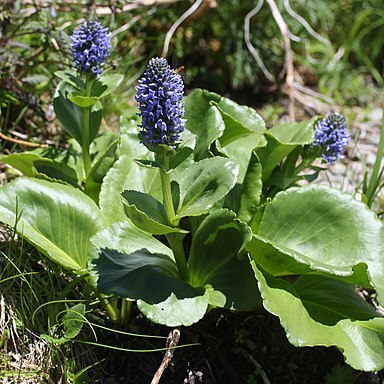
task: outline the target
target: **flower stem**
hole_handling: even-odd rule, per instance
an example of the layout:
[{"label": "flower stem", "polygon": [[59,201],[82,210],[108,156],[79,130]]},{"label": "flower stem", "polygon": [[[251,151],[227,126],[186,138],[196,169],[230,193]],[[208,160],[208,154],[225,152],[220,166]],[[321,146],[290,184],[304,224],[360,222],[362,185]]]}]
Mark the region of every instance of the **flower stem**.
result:
[{"label": "flower stem", "polygon": [[163,196],[164,206],[169,220],[171,224],[174,224],[175,218],[175,212],[173,204],[171,188],[170,179],[170,175],[167,171],[169,166],[169,159],[166,155],[162,155],[162,164],[166,170],[160,169],[160,174]]},{"label": "flower stem", "polygon": [[[91,168],[91,161],[89,149],[90,144],[89,140],[90,126],[90,117],[91,107],[81,108],[81,114],[82,136],[82,152],[84,168],[85,173],[85,177],[87,177]],[[86,97],[90,97],[91,93],[92,85],[94,80],[87,76],[85,86],[86,93]]]},{"label": "flower stem", "polygon": [[114,322],[118,322],[120,319],[120,314],[118,310],[113,306],[106,296],[106,295],[96,292],[97,296],[98,296],[103,307],[107,312],[110,319]]},{"label": "flower stem", "polygon": [[371,207],[375,197],[379,190],[378,188],[380,184],[380,179],[384,168],[380,169],[381,164],[384,153],[384,109],[383,111],[382,124],[381,126],[379,144],[376,158],[371,176],[368,185],[366,194],[366,198],[368,207]]},{"label": "flower stem", "polygon": [[131,313],[133,305],[133,301],[122,298],[121,309],[121,324],[126,324],[130,318]]},{"label": "flower stem", "polygon": [[172,233],[165,235],[172,249],[179,272],[180,276],[184,281],[189,282],[190,278],[184,250],[183,243],[183,235],[179,233]]},{"label": "flower stem", "polygon": [[[177,226],[178,222],[175,212],[173,203],[170,179],[170,175],[168,171],[169,167],[169,159],[166,154],[162,154],[160,158],[162,164],[165,169],[160,169],[160,174],[162,187],[163,197],[163,201],[166,213],[169,221],[173,226]],[[184,281],[189,281],[189,272],[186,260],[183,244],[183,239],[184,235],[179,233],[172,233],[165,235],[173,252],[180,276]]]}]

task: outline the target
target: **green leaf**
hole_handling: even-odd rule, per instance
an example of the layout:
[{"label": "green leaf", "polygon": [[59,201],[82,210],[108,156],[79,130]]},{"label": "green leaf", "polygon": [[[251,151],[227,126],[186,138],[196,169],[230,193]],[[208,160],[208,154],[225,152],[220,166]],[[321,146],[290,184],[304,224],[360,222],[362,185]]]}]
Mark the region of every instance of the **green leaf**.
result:
[{"label": "green leaf", "polygon": [[289,144],[302,145],[311,144],[314,139],[314,126],[316,122],[320,117],[318,116],[313,116],[312,118],[306,121],[298,122],[292,122],[279,125],[268,130],[268,135],[272,136],[277,139],[280,143],[285,144]]},{"label": "green leaf", "polygon": [[178,299],[173,293],[164,301],[160,303],[151,305],[141,300],[138,301],[138,307],[145,316],[153,322],[165,325],[169,327],[176,327],[182,325],[189,326],[197,322],[204,317],[208,307],[209,295],[207,291],[204,295],[190,298]]},{"label": "green leaf", "polygon": [[90,146],[90,153],[92,160],[92,164],[96,164],[99,160],[105,156],[106,151],[110,150],[112,144],[115,145],[117,140],[118,140],[118,136],[114,132],[110,131],[105,131],[96,137],[93,141]]},{"label": "green leaf", "polygon": [[257,113],[254,109],[247,106],[240,105],[229,99],[224,97],[223,96],[217,105],[223,117],[225,125],[225,129],[222,136],[218,139],[222,147],[224,147],[236,140],[254,133],[259,133],[260,139],[266,130],[265,122]]},{"label": "green leaf", "polygon": [[119,158],[109,170],[103,181],[99,197],[99,205],[104,217],[104,221],[108,225],[114,222],[123,221],[127,220],[123,205],[121,198],[121,193],[125,190],[134,190],[149,194],[158,200],[162,200],[162,193],[159,172],[156,170],[143,167],[138,165],[134,160],[139,158],[143,160],[154,161],[153,154],[143,144],[139,143],[138,134],[139,129],[137,125],[139,122],[135,118],[129,119],[123,118],[120,123],[121,125],[121,131],[120,144],[117,151]]},{"label": "green leaf", "polygon": [[196,136],[190,132],[186,128],[182,133],[180,137],[181,142],[179,146],[175,155],[170,158],[169,169],[174,169],[184,162],[190,155],[192,155],[194,150],[196,146]]},{"label": "green leaf", "polygon": [[185,127],[196,136],[195,160],[200,160],[210,155],[209,154],[209,147],[214,141],[216,139],[221,136],[224,130],[224,122],[217,107],[211,104],[211,101],[219,102],[221,98],[220,95],[200,89],[194,89],[185,99],[185,114],[186,122]]},{"label": "green leaf", "polygon": [[85,96],[85,85],[83,81],[78,78],[72,73],[68,71],[59,71],[55,73],[58,77],[62,78],[66,84],[75,88],[73,92],[68,92],[67,97],[69,101],[81,108],[87,108],[94,105],[103,97],[114,91],[121,83],[123,79],[123,75],[115,74],[103,75],[101,76],[93,82],[90,96]]},{"label": "green leaf", "polygon": [[45,178],[45,179],[61,181],[76,187],[78,186],[78,181],[76,171],[64,163],[58,162],[51,159],[42,157],[36,153],[30,152],[24,152],[22,153],[0,156],[0,161],[8,164],[22,172],[25,176],[30,177]]},{"label": "green leaf", "polygon": [[80,333],[84,323],[84,318],[86,306],[80,303],[69,308],[63,317],[62,321],[63,325],[63,334],[66,339],[73,339]]},{"label": "green leaf", "polygon": [[277,277],[291,275],[310,274],[315,275],[324,275],[350,284],[357,285],[372,289],[374,289],[368,278],[366,265],[361,263],[354,266],[352,275],[347,276],[329,275],[328,272],[321,272],[319,269],[315,270],[308,265],[297,261],[293,258],[273,247],[272,245],[256,235],[252,238],[251,242],[247,245],[247,249],[260,266],[272,276]]},{"label": "green leaf", "polygon": [[260,198],[262,191],[262,168],[257,154],[253,152],[243,181],[241,189],[240,206],[238,217],[245,222],[249,224],[257,210],[260,202]]},{"label": "green leaf", "polygon": [[112,132],[108,133],[107,132],[96,138],[91,145],[91,158],[93,156],[92,167],[85,183],[85,193],[93,199],[97,204],[99,201],[99,197],[101,186],[105,176],[116,160],[116,154],[118,141]]},{"label": "green leaf", "polygon": [[91,93],[92,97],[99,99],[108,95],[118,88],[124,78],[124,76],[120,74],[103,74],[93,82]]},{"label": "green leaf", "polygon": [[0,161],[10,165],[15,168],[19,170],[23,175],[30,177],[34,175],[33,167],[35,161],[41,160],[44,158],[37,154],[30,152],[24,152],[22,153],[18,153],[7,155],[0,155]]},{"label": "green leaf", "polygon": [[58,148],[50,147],[46,148],[38,149],[32,152],[44,158],[48,158],[67,165],[71,168],[75,170],[77,177],[77,182],[80,186],[83,180],[84,171],[82,157],[81,148],[79,144],[75,139],[72,138],[68,140],[68,146],[65,150]]},{"label": "green leaf", "polygon": [[99,97],[90,97],[84,96],[80,94],[74,93],[68,93],[67,96],[68,100],[70,101],[81,108],[86,108],[90,107],[94,105],[99,101]]},{"label": "green leaf", "polygon": [[17,232],[38,248],[41,252],[60,265],[77,273],[86,273],[90,237],[94,235],[101,227],[101,217],[99,209],[93,201],[82,192],[72,187],[57,183],[23,177],[3,186],[0,190],[0,221],[16,228]]},{"label": "green leaf", "polygon": [[262,147],[266,145],[266,140],[264,136],[258,133],[254,133],[244,137],[240,138],[232,142],[225,147],[220,149],[221,152],[232,160],[237,162],[240,167],[238,182],[242,183],[244,179],[251,157],[254,150],[258,148]]},{"label": "green leaf", "polygon": [[221,152],[233,160],[235,160],[240,166],[239,182],[242,183],[244,177],[253,151],[255,148],[264,146],[266,143],[264,136],[266,129],[264,120],[257,114],[255,110],[249,107],[240,105],[229,99],[222,97],[220,101],[217,105],[222,115],[224,121],[225,127],[223,134],[218,140]]},{"label": "green leaf", "polygon": [[308,145],[312,143],[314,138],[314,125],[319,116],[315,116],[308,121],[288,123],[278,126],[271,129],[266,132],[267,145],[257,151],[259,157],[263,168],[263,180],[264,182],[270,178],[275,167],[298,146]]},{"label": "green leaf", "polygon": [[134,190],[149,194],[155,198],[161,198],[161,186],[159,172],[137,165],[129,155],[123,155],[118,159],[110,169],[104,179],[101,188],[99,199],[100,208],[104,217],[104,221],[108,224],[119,221],[125,221],[127,219],[121,199],[121,193],[125,190]]},{"label": "green leaf", "polygon": [[384,318],[378,316],[372,308],[354,291],[353,287],[332,279],[319,276],[303,276],[292,284],[282,279],[274,278],[258,269],[253,261],[254,272],[259,282],[259,288],[264,301],[264,307],[270,312],[278,317],[287,334],[289,341],[296,346],[337,346],[344,355],[347,363],[357,370],[373,371],[382,369],[384,365]]},{"label": "green leaf", "polygon": [[56,116],[62,125],[65,130],[81,145],[82,141],[81,122],[81,109],[68,100],[67,97],[68,92],[71,92],[75,89],[71,87],[65,82],[63,81],[59,83],[59,84],[55,92],[53,102],[54,109]]},{"label": "green leaf", "polygon": [[[288,265],[283,262],[284,256],[279,257],[279,262],[274,265],[274,274],[281,266],[281,274],[286,269],[290,269],[292,265],[290,258],[308,266],[313,270],[333,274],[339,276],[351,276],[357,265],[364,262],[368,269],[368,278],[377,291],[380,303],[384,298],[384,264],[382,260],[384,239],[382,222],[362,203],[354,200],[352,196],[344,194],[337,190],[322,186],[312,185],[304,188],[292,188],[284,192],[277,194],[273,201],[267,205],[256,237],[263,242],[269,244],[275,249],[284,255]],[[252,248],[251,253],[253,258],[257,262],[264,257],[264,249],[256,247]],[[356,284],[362,283],[361,273],[358,272]]]},{"label": "green leaf", "polygon": [[178,271],[171,250],[150,235],[126,223],[116,223],[103,230],[93,237],[92,241],[95,246],[92,251],[92,259],[91,264],[92,274],[97,282],[98,288],[101,292],[112,293],[131,299],[140,299],[151,304],[157,304],[167,299],[173,292],[179,299],[203,295],[202,289],[192,287],[179,278]]},{"label": "green leaf", "polygon": [[191,164],[187,169],[180,170],[176,169],[171,176],[174,190],[178,191],[179,200],[179,204],[176,211],[176,217],[180,218],[187,216],[198,216],[207,212],[233,188],[236,182],[239,170],[238,165],[231,160],[219,157],[202,160],[196,163]]},{"label": "green leaf", "polygon": [[223,294],[226,298],[225,307],[240,310],[248,310],[254,308],[260,300],[258,293],[257,284],[250,264],[248,258],[243,259],[239,259],[238,254],[244,247],[251,238],[251,232],[249,227],[245,224],[236,219],[235,213],[227,210],[222,209],[215,211],[208,216],[198,228],[193,239],[188,264],[190,272],[191,284],[194,286],[211,286],[214,290]]},{"label": "green leaf", "polygon": [[209,288],[205,290],[200,287],[193,287],[181,280],[178,275],[178,271],[171,249],[144,232],[134,227],[128,222],[114,224],[98,233],[92,240],[94,246],[91,253],[91,274],[96,281],[99,290],[108,293],[114,293],[120,296],[138,300],[138,308],[152,321],[169,326],[191,325],[201,319],[207,310],[209,301],[214,302],[214,296]]},{"label": "green leaf", "polygon": [[[67,97],[67,96],[75,91],[74,87],[64,81],[62,81],[58,86],[55,92],[53,103],[55,114],[65,130],[82,146],[82,131],[81,122],[82,108],[72,103]],[[91,109],[90,118],[89,142],[92,142],[96,135],[100,126],[102,115],[102,109],[101,105],[98,101]]]},{"label": "green leaf", "polygon": [[172,227],[168,220],[166,212],[163,205],[156,199],[144,193],[133,191],[124,191],[122,194],[124,206],[124,209],[127,215],[138,228],[155,235],[160,235],[177,232],[180,233],[188,233],[178,228]]},{"label": "green leaf", "polygon": [[65,71],[56,71],[55,74],[58,77],[79,90],[84,89],[85,85],[83,81],[78,77],[74,71],[67,70]]},{"label": "green leaf", "polygon": [[97,102],[96,104],[91,107],[90,116],[90,122],[89,139],[89,143],[92,143],[93,141],[96,137],[98,133],[100,126],[103,113],[101,112],[103,111],[102,106],[100,102]]}]

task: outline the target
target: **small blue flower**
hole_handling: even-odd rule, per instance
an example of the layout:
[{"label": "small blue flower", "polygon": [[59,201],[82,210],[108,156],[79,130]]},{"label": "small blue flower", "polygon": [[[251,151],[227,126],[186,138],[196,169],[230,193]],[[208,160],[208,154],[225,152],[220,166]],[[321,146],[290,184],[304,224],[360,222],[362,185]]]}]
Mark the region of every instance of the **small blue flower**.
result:
[{"label": "small blue flower", "polygon": [[349,133],[346,119],[342,114],[336,113],[332,113],[315,124],[315,138],[312,146],[321,148],[322,152],[322,158],[328,163],[332,163],[343,156],[344,149],[350,138],[350,133]]},{"label": "small blue flower", "polygon": [[103,65],[107,60],[110,54],[111,49],[110,34],[108,32],[108,28],[104,28],[100,22],[96,21],[90,21],[82,24],[78,29],[74,31],[71,37],[71,45],[73,57],[77,68],[81,73],[86,74],[92,73],[93,75],[98,76],[103,72]]},{"label": "small blue flower", "polygon": [[184,105],[183,101],[184,91],[184,85],[181,76],[171,69],[166,59],[162,58],[152,58],[149,62],[143,77],[138,82],[136,99],[140,111],[139,115],[142,119],[141,130],[142,143],[149,147],[154,147],[160,144],[164,144],[174,148],[179,140],[181,132],[183,132],[185,121],[182,117],[184,113]]}]

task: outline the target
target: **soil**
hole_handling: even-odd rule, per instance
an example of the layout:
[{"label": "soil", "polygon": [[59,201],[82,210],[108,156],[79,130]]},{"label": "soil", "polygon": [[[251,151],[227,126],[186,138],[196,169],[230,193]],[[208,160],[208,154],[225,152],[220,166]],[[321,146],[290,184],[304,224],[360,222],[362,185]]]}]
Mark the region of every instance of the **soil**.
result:
[{"label": "soil", "polygon": [[[296,348],[289,343],[277,317],[271,315],[265,311],[242,313],[232,313],[228,311],[214,310],[200,322],[188,328],[181,328],[181,337],[179,345],[194,343],[199,344],[175,350],[172,363],[163,373],[160,383],[177,384],[216,384],[220,383],[235,384],[292,384],[296,383],[307,384],[366,384],[370,383],[375,384],[384,383],[384,373],[365,373],[355,371],[344,363],[343,356],[336,348],[314,347]],[[149,383],[162,361],[165,352],[143,353],[120,353],[111,357],[104,366],[105,370],[101,380],[102,384],[139,383]],[[133,323],[133,328],[141,333],[167,335],[170,329],[152,325],[145,318],[138,316]],[[148,344],[131,337],[124,344],[124,348],[151,348]],[[164,343],[153,343],[151,347],[164,347]]]}]

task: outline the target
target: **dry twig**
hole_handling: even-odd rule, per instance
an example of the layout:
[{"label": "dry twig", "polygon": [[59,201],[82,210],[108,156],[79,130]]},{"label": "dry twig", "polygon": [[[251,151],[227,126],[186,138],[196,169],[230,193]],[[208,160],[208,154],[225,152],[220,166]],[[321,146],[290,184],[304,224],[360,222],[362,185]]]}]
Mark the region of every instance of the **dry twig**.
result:
[{"label": "dry twig", "polygon": [[180,330],[176,329],[173,329],[169,334],[167,338],[166,346],[168,349],[165,353],[163,360],[153,378],[151,382],[151,384],[158,384],[160,380],[163,373],[171,361],[173,357],[174,351],[174,346],[175,348],[178,344],[180,337]]},{"label": "dry twig", "polygon": [[272,14],[280,30],[283,37],[285,52],[286,81],[287,93],[289,97],[289,102],[288,111],[290,119],[293,120],[295,119],[295,99],[294,70],[290,40],[290,33],[289,29],[280,12],[274,0],[266,0],[272,12]]},{"label": "dry twig", "polygon": [[[128,3],[120,7],[116,6],[112,7],[105,6],[105,2],[95,2],[93,5],[97,16],[110,15],[108,14],[116,13],[129,12],[135,9],[147,7],[150,7],[176,3],[183,0],[133,0]],[[80,1],[66,0],[59,0],[52,6],[52,1],[46,0],[22,0],[21,13],[28,15],[38,12],[38,8],[49,8],[53,6],[61,11],[72,11],[73,7],[81,6],[81,11],[87,15],[89,12],[89,7],[83,7]]]},{"label": "dry twig", "polygon": [[49,146],[46,144],[33,143],[26,141],[12,138],[5,135],[1,132],[0,133],[0,138],[4,140],[8,141],[21,145],[29,147],[38,148],[44,148]]},{"label": "dry twig", "polygon": [[274,77],[268,70],[261,59],[259,54],[257,50],[251,42],[250,37],[250,22],[252,18],[259,12],[265,0],[260,0],[257,4],[246,16],[244,20],[244,39],[247,47],[265,76],[268,80],[273,81],[275,80]]},{"label": "dry twig", "polygon": [[165,37],[162,54],[161,57],[166,57],[168,53],[170,41],[177,28],[188,18],[200,7],[204,0],[196,0],[196,2],[185,12],[181,15],[171,27],[168,31]]},{"label": "dry twig", "polygon": [[321,42],[326,45],[331,45],[330,41],[326,39],[315,31],[313,29],[306,20],[292,9],[289,3],[289,0],[284,0],[284,7],[291,17],[292,17],[296,20],[301,24],[302,24],[309,34]]}]

